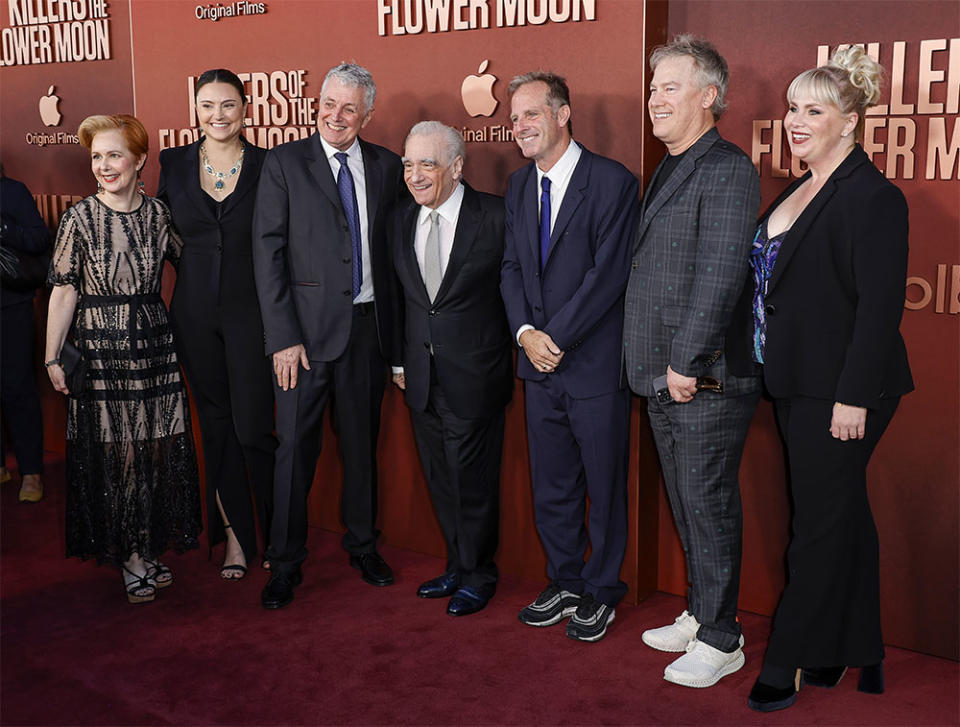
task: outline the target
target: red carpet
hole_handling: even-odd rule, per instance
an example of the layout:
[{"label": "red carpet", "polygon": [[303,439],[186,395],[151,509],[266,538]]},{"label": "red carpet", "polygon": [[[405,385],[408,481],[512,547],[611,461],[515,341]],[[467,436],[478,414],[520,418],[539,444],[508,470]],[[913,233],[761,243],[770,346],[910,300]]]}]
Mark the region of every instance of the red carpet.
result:
[{"label": "red carpet", "polygon": [[416,584],[442,571],[439,559],[386,546],[381,551],[398,572],[397,585],[379,590],[365,584],[348,565],[337,535],[313,529],[303,583],[293,604],[275,613],[262,610],[257,597],[267,577],[256,566],[242,583],[224,583],[217,576],[221,547],[210,562],[203,551],[168,558],[177,580],[150,605],[127,605],[117,570],[63,558],[63,464],[51,460],[45,479],[47,496],[39,505],[17,505],[17,479],[0,487],[0,615],[2,619],[0,721],[4,725],[128,725],[473,724],[804,725],[956,725],[960,720],[960,666],[956,663],[894,648],[887,651],[887,693],[879,697],[857,693],[853,672],[834,690],[804,688],[794,708],[764,716],[747,710],[746,697],[760,667],[769,619],[743,613],[747,666],[709,690],[692,690],[665,683],[661,670],[672,659],[641,644],[642,629],[667,623],[684,608],[680,598],[659,594],[638,607],[621,606],[605,640],[592,646],[565,639],[561,626],[535,630],[518,623],[516,613],[544,584],[505,578],[490,608],[479,614],[458,620],[445,615],[445,602],[416,599]]}]

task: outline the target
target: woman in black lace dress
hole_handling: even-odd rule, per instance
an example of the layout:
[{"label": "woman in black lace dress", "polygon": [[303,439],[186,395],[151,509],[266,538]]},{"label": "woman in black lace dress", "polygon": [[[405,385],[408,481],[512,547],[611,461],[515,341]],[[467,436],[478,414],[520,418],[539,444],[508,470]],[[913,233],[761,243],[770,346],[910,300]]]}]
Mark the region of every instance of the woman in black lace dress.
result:
[{"label": "woman in black lace dress", "polygon": [[[196,546],[201,526],[197,464],[191,434],[189,409],[160,290],[163,260],[177,261],[182,247],[163,202],[138,193],[138,175],[146,159],[148,137],[141,123],[131,115],[89,116],[78,128],[79,141],[89,150],[98,192],[70,208],[61,220],[50,272],[51,292],[47,327],[46,366],[55,389],[70,396],[67,435],[66,555],[120,564],[127,597],[133,603],[154,600],[158,589],[172,584],[173,574],[157,557],[171,547],[179,552]],[[72,324],[75,341],[90,365],[82,391],[69,391],[59,355]]]}]

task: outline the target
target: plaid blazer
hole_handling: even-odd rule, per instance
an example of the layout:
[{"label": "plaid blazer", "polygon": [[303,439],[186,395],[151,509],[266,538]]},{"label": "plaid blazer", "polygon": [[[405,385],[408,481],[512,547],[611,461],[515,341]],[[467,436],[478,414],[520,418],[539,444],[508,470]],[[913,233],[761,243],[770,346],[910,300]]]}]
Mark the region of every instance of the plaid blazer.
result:
[{"label": "plaid blazer", "polygon": [[[688,377],[708,374],[721,378],[728,393],[755,388],[755,382],[734,377],[727,369],[726,353],[707,368],[716,351],[725,351],[727,330],[748,274],[750,253],[759,210],[760,194],[759,177],[749,158],[735,145],[723,139],[713,127],[692,145],[653,199],[645,198],[634,243],[631,270],[625,301],[624,358],[627,379],[633,391],[644,397],[652,395],[652,380],[666,372],[667,366]],[[651,179],[651,185],[662,171],[662,162]]]}]

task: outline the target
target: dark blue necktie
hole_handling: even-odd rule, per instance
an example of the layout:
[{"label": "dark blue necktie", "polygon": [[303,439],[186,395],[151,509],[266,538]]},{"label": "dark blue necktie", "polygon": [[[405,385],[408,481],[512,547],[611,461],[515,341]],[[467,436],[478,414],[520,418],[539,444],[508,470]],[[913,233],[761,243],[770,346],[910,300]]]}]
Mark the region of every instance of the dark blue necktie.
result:
[{"label": "dark blue necktie", "polygon": [[541,270],[545,267],[548,255],[550,243],[550,226],[551,218],[550,195],[550,189],[551,183],[549,178],[543,176],[541,180],[542,191],[540,209],[540,242]]},{"label": "dark blue necktie", "polygon": [[348,166],[348,158],[346,153],[340,152],[335,154],[340,166],[337,178],[337,187],[349,228],[352,245],[353,275],[353,297],[355,298],[359,295],[362,283],[362,256],[360,222],[358,204],[353,177]]}]

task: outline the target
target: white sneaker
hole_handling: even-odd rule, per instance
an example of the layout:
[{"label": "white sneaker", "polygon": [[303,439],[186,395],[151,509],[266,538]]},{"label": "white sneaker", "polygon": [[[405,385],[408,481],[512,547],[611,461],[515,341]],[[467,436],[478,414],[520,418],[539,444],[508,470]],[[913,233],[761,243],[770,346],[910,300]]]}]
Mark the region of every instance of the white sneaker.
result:
[{"label": "white sneaker", "polygon": [[657,650],[667,652],[684,652],[691,641],[695,639],[700,625],[693,615],[684,609],[682,614],[676,618],[674,624],[644,631],[641,637],[644,643]]},{"label": "white sneaker", "polygon": [[723,677],[741,669],[746,661],[741,646],[731,653],[723,652],[694,638],[687,646],[685,654],[677,659],[665,668],[664,679],[675,684],[695,688],[704,688],[714,685]]}]

